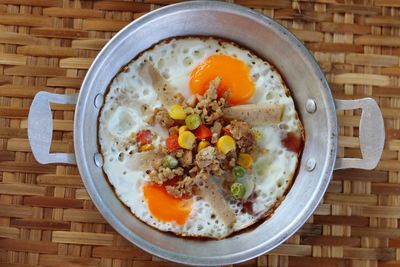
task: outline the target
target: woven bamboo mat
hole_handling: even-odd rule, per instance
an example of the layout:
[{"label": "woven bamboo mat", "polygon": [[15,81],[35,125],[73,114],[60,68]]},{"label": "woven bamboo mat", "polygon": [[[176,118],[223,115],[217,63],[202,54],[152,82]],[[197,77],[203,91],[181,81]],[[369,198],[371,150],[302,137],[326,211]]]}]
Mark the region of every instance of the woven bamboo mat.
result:
[{"label": "woven bamboo mat", "polygon": [[[91,202],[83,186],[76,167],[57,165],[38,165],[31,154],[27,138],[27,113],[33,97],[39,90],[60,93],[76,93],[89,66],[98,52],[114,33],[131,21],[146,13],[170,2],[169,0],[146,0],[138,2],[77,0],[0,0],[0,261],[2,266],[175,266],[138,249],[119,235],[107,224]],[[374,171],[348,170],[335,172],[323,202],[301,230],[284,244],[268,254],[242,264],[242,266],[361,266],[400,266],[400,228],[400,79],[400,0],[308,0],[290,1],[236,0],[237,3],[250,6],[276,19],[300,38],[313,52],[329,79],[334,97],[347,99],[369,96],[377,100],[383,111],[386,127],[386,144],[382,159]],[[52,152],[72,151],[73,106],[52,105],[55,129]],[[359,157],[358,127],[359,111],[347,111],[340,114],[340,156]]]}]

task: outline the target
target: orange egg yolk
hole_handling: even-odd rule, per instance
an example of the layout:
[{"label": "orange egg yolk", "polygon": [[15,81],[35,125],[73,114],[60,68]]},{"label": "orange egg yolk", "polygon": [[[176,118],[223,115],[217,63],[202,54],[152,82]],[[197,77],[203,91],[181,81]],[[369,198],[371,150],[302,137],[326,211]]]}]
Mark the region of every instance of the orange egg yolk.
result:
[{"label": "orange egg yolk", "polygon": [[147,203],[149,209],[152,215],[159,220],[165,222],[175,221],[177,224],[182,225],[185,223],[190,213],[192,206],[192,202],[188,199],[179,199],[174,197],[167,193],[165,187],[154,184],[146,183],[143,189],[145,199]]},{"label": "orange egg yolk", "polygon": [[241,104],[246,102],[253,96],[255,89],[255,85],[251,78],[249,67],[242,61],[233,57],[225,55],[215,54],[210,56],[202,63],[195,67],[195,69],[191,72],[189,84],[190,91],[194,94],[198,94],[203,95],[208,88],[210,81],[214,80],[216,77],[220,77],[221,81],[217,90],[220,96],[225,90],[229,90],[229,96],[230,94],[229,102],[232,104]]}]

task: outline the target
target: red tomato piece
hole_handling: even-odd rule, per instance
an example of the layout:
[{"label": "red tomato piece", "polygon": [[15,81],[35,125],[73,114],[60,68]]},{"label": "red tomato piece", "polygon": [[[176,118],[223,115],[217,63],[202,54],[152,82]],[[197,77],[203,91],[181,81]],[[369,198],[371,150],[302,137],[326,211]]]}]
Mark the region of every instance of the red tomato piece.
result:
[{"label": "red tomato piece", "polygon": [[166,146],[169,152],[170,151],[174,151],[180,148],[178,141],[178,135],[174,134],[176,135],[171,135],[166,138]]},{"label": "red tomato piece", "polygon": [[146,144],[150,144],[152,141],[152,134],[150,130],[142,130],[138,132],[137,136],[137,140],[140,144],[141,146]]},{"label": "red tomato piece", "polygon": [[212,137],[212,133],[211,130],[202,124],[195,130],[194,129],[194,133],[196,137],[196,139],[200,140],[204,140],[209,139]]}]

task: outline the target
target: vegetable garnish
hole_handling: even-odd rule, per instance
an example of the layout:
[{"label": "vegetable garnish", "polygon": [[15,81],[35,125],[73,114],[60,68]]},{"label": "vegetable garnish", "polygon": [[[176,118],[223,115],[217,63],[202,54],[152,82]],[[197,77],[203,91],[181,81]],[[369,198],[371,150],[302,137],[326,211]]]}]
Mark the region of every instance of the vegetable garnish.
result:
[{"label": "vegetable garnish", "polygon": [[152,134],[150,130],[142,130],[138,132],[137,137],[137,141],[142,145],[150,144],[152,140]]},{"label": "vegetable garnish", "polygon": [[178,135],[171,135],[166,138],[166,146],[168,151],[174,151],[180,148],[178,141]]},{"label": "vegetable garnish", "polygon": [[141,146],[140,146],[139,150],[142,152],[147,151],[149,151],[153,149],[155,147],[151,144],[146,144]]},{"label": "vegetable garnish", "polygon": [[185,149],[187,149],[191,150],[193,147],[195,143],[196,137],[195,139],[195,135],[192,132],[188,131],[183,131],[180,135],[179,133],[178,142],[179,146]]},{"label": "vegetable garnish", "polygon": [[240,183],[236,182],[232,184],[230,188],[230,193],[231,191],[232,196],[238,199],[242,198],[245,194],[246,190],[244,185]]},{"label": "vegetable garnish", "polygon": [[178,165],[178,161],[175,157],[168,155],[166,155],[162,160],[161,164],[164,168],[168,168],[172,169],[177,167]]},{"label": "vegetable garnish", "polygon": [[212,131],[204,125],[202,123],[194,132],[196,139],[201,140],[207,140],[211,138],[212,136]]},{"label": "vegetable garnish", "polygon": [[186,117],[186,113],[181,105],[177,104],[173,105],[172,105],[168,111],[169,116],[173,119],[176,120],[184,120]]},{"label": "vegetable garnish", "polygon": [[211,145],[210,142],[203,140],[199,142],[197,149],[198,152],[203,149]]},{"label": "vegetable garnish", "polygon": [[252,156],[250,154],[246,153],[239,153],[238,157],[237,164],[243,167],[244,168],[248,169],[252,167],[253,161]]},{"label": "vegetable garnish", "polygon": [[188,129],[193,130],[194,130],[200,126],[201,122],[201,117],[197,114],[192,114],[188,116],[187,116],[185,120],[186,125]]},{"label": "vegetable garnish", "polygon": [[244,176],[246,172],[244,168],[240,166],[236,166],[232,169],[232,173],[235,178],[240,178]]},{"label": "vegetable garnish", "polygon": [[224,154],[226,154],[231,151],[236,149],[236,145],[234,140],[231,136],[227,135],[223,135],[225,136],[220,137],[217,142],[217,148]]}]

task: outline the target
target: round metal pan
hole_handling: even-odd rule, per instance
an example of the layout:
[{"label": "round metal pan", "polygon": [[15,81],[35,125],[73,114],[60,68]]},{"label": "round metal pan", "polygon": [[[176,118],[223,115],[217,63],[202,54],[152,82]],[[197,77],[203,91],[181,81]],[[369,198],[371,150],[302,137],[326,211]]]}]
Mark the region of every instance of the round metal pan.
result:
[{"label": "round metal pan", "polygon": [[[311,54],[297,38],[272,19],[252,10],[233,4],[210,1],[194,1],[168,6],[150,13],[133,22],[120,31],[100,52],[88,72],[78,95],[59,95],[42,92],[38,93],[31,106],[28,123],[28,132],[33,154],[40,163],[58,163],[77,164],[87,190],[93,201],[106,220],[124,237],[141,248],[157,256],[180,263],[196,265],[225,265],[245,261],[270,251],[294,234],[306,221],[316,208],[326,190],[334,168],[349,168],[353,167],[370,169],[375,167],[382,152],[384,140],[384,130],[383,121],[379,108],[374,100],[368,98],[350,101],[334,100],[324,75]],[[280,72],[290,89],[305,129],[306,139],[297,177],[291,189],[284,200],[269,219],[254,228],[222,240],[198,240],[178,237],[158,231],[139,221],[116,197],[101,168],[102,160],[97,144],[97,121],[104,94],[110,81],[121,68],[139,53],[161,40],[172,37],[189,35],[215,36],[233,41],[253,51],[273,64]],[[49,102],[64,103],[77,103],[74,122],[74,140],[75,154],[49,154],[52,132],[52,119]],[[363,108],[360,125],[360,143],[363,159],[339,159],[335,164],[338,141],[337,110]]]}]

